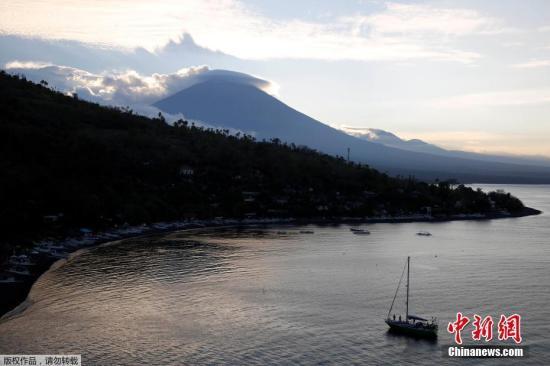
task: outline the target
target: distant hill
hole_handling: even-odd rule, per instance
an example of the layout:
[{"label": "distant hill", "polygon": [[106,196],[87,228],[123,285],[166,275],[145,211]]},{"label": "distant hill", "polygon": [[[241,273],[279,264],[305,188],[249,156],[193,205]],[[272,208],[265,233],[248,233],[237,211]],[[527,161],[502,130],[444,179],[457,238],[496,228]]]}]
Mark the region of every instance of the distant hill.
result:
[{"label": "distant hill", "polygon": [[[9,252],[14,244],[21,245],[25,238],[65,235],[81,227],[102,228],[126,223],[135,224],[190,218],[209,218],[221,216],[234,218],[255,217],[335,218],[426,213],[428,206],[435,216],[442,218],[457,214],[480,213],[494,214],[505,210],[513,214],[522,214],[525,210],[521,201],[508,194],[495,192],[488,194],[462,186],[454,187],[445,182],[432,185],[410,179],[392,178],[369,167],[353,163],[305,148],[275,142],[259,142],[248,136],[234,136],[223,130],[205,130],[181,120],[171,127],[161,118],[151,119],[136,115],[127,109],[108,108],[80,100],[1,72],[0,77],[0,157],[0,198],[0,251]],[[266,98],[265,94],[255,94],[261,98]]]},{"label": "distant hill", "polygon": [[418,139],[405,140],[390,132],[381,129],[371,128],[359,128],[345,127],[341,129],[350,135],[366,141],[377,143],[387,146],[409,151],[433,154],[438,155],[443,155],[447,151],[433,144],[430,144]]},{"label": "distant hill", "polygon": [[204,76],[201,81],[154,104],[158,108],[169,113],[181,113],[190,119],[199,120],[214,126],[235,129],[254,134],[259,139],[268,139],[276,138],[287,142],[306,146],[333,155],[346,156],[347,148],[351,148],[351,158],[355,161],[364,162],[382,171],[395,175],[413,175],[421,179],[429,180],[455,178],[463,182],[526,183],[550,183],[550,168],[476,160],[463,157],[447,156],[424,152],[410,151],[364,140],[349,135],[320,122],[288,106],[254,85],[239,83],[236,78],[230,79],[231,72],[210,71],[212,77]]},{"label": "distant hill", "polygon": [[444,156],[478,160],[492,162],[496,162],[527,165],[534,165],[550,167],[550,158],[535,156],[524,156],[485,154],[455,150],[447,150],[433,144],[417,139],[405,140],[390,132],[381,129],[369,128],[356,128],[344,127],[342,130],[351,135],[367,141],[383,144],[383,145],[410,151],[425,153]]}]

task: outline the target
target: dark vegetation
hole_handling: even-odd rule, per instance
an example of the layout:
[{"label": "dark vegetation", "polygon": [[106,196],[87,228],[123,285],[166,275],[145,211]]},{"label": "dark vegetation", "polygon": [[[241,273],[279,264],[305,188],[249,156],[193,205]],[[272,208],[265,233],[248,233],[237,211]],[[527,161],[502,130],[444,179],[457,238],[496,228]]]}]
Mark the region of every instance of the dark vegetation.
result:
[{"label": "dark vegetation", "polygon": [[200,128],[181,120],[173,126],[168,125],[162,116],[152,119],[136,115],[129,109],[107,108],[50,90],[45,83],[34,84],[19,76],[13,76],[0,72],[0,236],[5,248],[22,239],[31,240],[48,235],[65,235],[81,227],[99,229],[127,223],[134,224],[191,218],[229,217],[233,218],[256,217],[336,218],[345,216],[402,215],[431,211],[433,215],[442,217],[462,213],[519,212],[525,207],[517,198],[501,192],[485,193],[464,186],[443,182],[429,184],[410,178],[392,178],[366,166],[347,162],[342,158],[321,154],[305,147],[284,144],[277,140],[257,141],[246,135],[230,135],[229,131]]}]

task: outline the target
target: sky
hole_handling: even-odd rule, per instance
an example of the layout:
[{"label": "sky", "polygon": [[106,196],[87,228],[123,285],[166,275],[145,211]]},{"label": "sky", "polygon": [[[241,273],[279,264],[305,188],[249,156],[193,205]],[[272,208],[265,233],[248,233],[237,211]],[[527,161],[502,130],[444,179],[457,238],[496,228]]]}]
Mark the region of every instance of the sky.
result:
[{"label": "sky", "polygon": [[447,148],[483,152],[550,156],[550,2],[545,0],[336,1],[308,0],[294,1],[238,0],[91,0],[71,1],[14,0],[0,2],[0,61],[7,70],[50,76],[59,89],[70,88],[93,98],[105,99],[113,103],[149,103],[187,84],[190,77],[210,69],[227,69],[250,74],[269,83],[267,90],[289,105],[333,127],[378,128],[390,131],[404,138],[419,138]]}]

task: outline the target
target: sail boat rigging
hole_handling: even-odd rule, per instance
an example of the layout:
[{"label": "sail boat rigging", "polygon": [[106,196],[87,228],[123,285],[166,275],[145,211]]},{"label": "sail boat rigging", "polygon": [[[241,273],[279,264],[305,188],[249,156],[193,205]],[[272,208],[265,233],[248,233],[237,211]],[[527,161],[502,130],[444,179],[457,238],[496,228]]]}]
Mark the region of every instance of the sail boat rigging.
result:
[{"label": "sail boat rigging", "polygon": [[[410,256],[408,256],[406,263],[398,283],[397,288],[385,321],[387,323],[391,330],[406,334],[427,337],[437,337],[438,326],[436,317],[430,320],[414,315],[409,314],[409,304],[410,282]],[[405,319],[402,319],[401,314],[397,320],[396,316],[390,317],[406,268],[407,272],[406,295],[406,310]]]}]

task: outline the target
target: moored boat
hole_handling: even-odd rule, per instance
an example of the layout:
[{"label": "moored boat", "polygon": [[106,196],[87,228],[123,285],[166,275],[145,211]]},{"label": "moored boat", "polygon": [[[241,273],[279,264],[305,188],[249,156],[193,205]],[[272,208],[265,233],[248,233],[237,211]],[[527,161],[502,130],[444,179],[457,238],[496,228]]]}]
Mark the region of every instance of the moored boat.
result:
[{"label": "moored boat", "polygon": [[[410,314],[409,313],[409,298],[410,276],[410,257],[407,257],[407,261],[399,282],[386,319],[385,321],[392,331],[408,335],[420,337],[435,338],[437,337],[438,327],[437,319],[433,317],[429,320],[425,318]],[[396,315],[390,316],[392,310],[396,299],[405,270],[407,268],[406,301],[406,311],[404,320],[400,314],[396,319]]]}]

